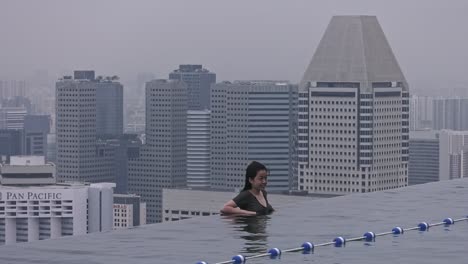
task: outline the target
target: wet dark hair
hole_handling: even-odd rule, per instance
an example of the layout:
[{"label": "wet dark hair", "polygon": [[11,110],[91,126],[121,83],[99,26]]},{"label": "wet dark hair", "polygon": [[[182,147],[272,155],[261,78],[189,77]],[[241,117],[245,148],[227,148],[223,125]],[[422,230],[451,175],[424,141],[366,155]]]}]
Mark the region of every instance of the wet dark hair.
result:
[{"label": "wet dark hair", "polygon": [[268,172],[268,170],[265,165],[261,164],[261,163],[256,161],[252,161],[248,166],[246,170],[245,181],[245,185],[242,191],[249,190],[253,187],[252,186],[249,180],[250,179],[254,179],[259,171],[264,170]]}]

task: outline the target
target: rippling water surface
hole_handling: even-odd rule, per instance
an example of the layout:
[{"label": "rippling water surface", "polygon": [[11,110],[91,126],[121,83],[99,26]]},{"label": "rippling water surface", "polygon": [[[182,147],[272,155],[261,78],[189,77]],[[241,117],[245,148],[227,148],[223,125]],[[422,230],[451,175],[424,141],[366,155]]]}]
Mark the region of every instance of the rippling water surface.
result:
[{"label": "rippling water surface", "polygon": [[[348,238],[362,236],[367,230],[377,233],[391,231],[392,227],[399,226],[405,228],[414,227],[423,221],[430,223],[441,222],[445,217],[462,218],[468,216],[468,179],[458,180],[414,186],[392,191],[350,195],[342,197],[305,201],[279,209],[272,215],[257,217],[201,217],[178,222],[150,225],[128,230],[20,244],[0,247],[0,263],[88,263],[126,263],[130,264],[151,263],[171,264],[194,263],[202,259],[210,264],[230,260],[232,256],[239,254],[250,256],[261,253],[272,247],[283,249],[299,247],[303,242],[308,241],[318,244],[331,241],[338,236]],[[281,258],[272,260],[267,257],[247,260],[247,263],[386,263],[468,263],[468,221],[462,221],[450,226],[439,226],[431,227],[428,232],[412,231],[406,232],[402,235],[390,235],[378,237],[375,242],[350,242],[341,248],[330,246],[317,248],[312,254],[284,253]]]}]

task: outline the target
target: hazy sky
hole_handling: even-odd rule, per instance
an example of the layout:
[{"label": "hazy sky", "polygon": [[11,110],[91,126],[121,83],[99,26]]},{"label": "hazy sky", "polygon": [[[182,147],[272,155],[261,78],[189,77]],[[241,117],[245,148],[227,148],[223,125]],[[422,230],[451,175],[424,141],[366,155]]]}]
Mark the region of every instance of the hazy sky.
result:
[{"label": "hazy sky", "polygon": [[168,73],[180,64],[187,63],[201,64],[218,74],[218,80],[251,79],[285,79],[297,83],[300,79],[333,15],[376,15],[390,43],[411,88],[443,88],[451,86],[468,87],[468,0],[421,1],[399,0],[322,0],[237,0],[233,1],[213,0],[165,0],[71,0],[0,0],[0,77],[8,79],[22,78],[39,69],[46,69],[53,78],[76,69],[95,69],[97,74],[122,76],[122,81],[134,79],[139,72],[153,72],[160,78],[167,78]]}]

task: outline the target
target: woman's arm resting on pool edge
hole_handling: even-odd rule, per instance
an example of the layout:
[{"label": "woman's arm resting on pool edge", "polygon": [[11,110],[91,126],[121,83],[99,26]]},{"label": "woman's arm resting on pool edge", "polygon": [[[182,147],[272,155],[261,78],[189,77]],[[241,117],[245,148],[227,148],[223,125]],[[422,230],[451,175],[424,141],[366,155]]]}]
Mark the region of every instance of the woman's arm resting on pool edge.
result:
[{"label": "woman's arm resting on pool edge", "polygon": [[221,213],[226,214],[230,214],[247,215],[256,215],[256,212],[255,212],[244,210],[238,207],[236,203],[232,200],[231,200],[227,202],[220,211]]}]

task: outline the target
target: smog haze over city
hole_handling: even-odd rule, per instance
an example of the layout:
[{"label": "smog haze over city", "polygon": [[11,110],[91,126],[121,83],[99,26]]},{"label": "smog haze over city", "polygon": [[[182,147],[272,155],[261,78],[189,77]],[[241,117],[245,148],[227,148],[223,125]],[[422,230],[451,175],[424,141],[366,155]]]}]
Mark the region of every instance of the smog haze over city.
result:
[{"label": "smog haze over city", "polygon": [[467,83],[468,54],[466,50],[467,45],[468,2],[463,0],[445,1],[377,1],[369,0],[347,1],[311,1],[307,0],[289,1],[264,0],[258,1],[219,1],[215,0],[187,1],[158,1],[141,0],[137,1],[107,0],[61,1],[57,0],[31,1],[4,1],[0,5],[0,33],[2,37],[0,52],[0,77],[4,79],[24,79],[39,71],[47,71],[52,81],[77,69],[92,69],[101,74],[120,76],[127,89],[131,89],[138,74],[149,72],[160,78],[167,78],[167,74],[181,64],[200,64],[217,73],[218,80],[279,79],[298,83],[332,15],[376,15],[413,91],[434,91],[460,87]]}]

